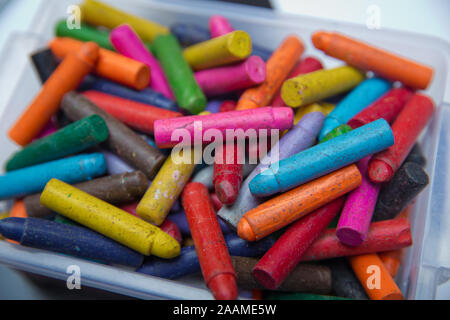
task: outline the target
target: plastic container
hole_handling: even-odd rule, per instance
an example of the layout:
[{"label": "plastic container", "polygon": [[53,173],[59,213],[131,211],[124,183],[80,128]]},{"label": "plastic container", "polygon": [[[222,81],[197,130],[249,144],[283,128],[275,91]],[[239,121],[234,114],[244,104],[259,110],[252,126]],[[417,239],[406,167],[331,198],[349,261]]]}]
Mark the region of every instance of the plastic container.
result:
[{"label": "plastic container", "polygon": [[[412,212],[413,246],[406,250],[405,259],[397,277],[400,288],[408,299],[450,299],[450,250],[446,248],[450,241],[450,177],[446,177],[450,170],[450,126],[450,104],[444,102],[445,93],[449,102],[449,61],[450,45],[442,40],[408,33],[389,30],[369,30],[361,26],[297,16],[283,15],[265,9],[214,2],[189,1],[189,6],[183,1],[169,1],[159,2],[139,0],[117,0],[105,2],[130,12],[166,25],[176,22],[194,23],[207,26],[208,17],[219,12],[229,18],[234,28],[248,31],[255,43],[274,49],[287,34],[297,34],[302,38],[307,48],[305,55],[312,54],[320,58],[327,68],[338,66],[343,62],[328,57],[314,49],[309,36],[318,29],[339,31],[427,64],[435,68],[434,80],[426,93],[432,96],[438,108],[433,120],[421,137],[421,144],[427,159],[426,169],[431,179],[431,185],[418,197]],[[0,263],[19,269],[59,279],[68,279],[67,266],[78,265],[81,269],[81,284],[140,298],[195,299],[211,299],[211,295],[204,285],[200,274],[173,281],[161,279],[136,273],[127,269],[102,265],[61,255],[23,247],[0,241]],[[72,4],[73,0],[50,0],[45,2],[33,21],[33,33],[12,35],[0,59],[0,163],[3,169],[5,161],[17,148],[7,137],[6,132],[39,90],[40,83],[28,56],[32,52],[44,46],[46,42],[53,37],[53,29],[56,21],[67,15],[67,8]],[[11,203],[0,203],[1,210]]]}]

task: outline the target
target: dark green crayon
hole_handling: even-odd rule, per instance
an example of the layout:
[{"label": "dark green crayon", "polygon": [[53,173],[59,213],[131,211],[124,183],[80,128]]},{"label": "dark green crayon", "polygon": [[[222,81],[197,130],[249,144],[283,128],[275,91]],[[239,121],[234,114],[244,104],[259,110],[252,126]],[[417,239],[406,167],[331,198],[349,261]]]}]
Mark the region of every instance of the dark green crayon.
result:
[{"label": "dark green crayon", "polygon": [[351,299],[334,296],[320,295],[316,294],[304,293],[288,293],[270,292],[265,298],[265,300],[319,300],[353,300]]},{"label": "dark green crayon", "polygon": [[105,30],[101,30],[81,22],[80,28],[76,28],[70,29],[68,28],[66,20],[60,20],[55,27],[55,35],[58,37],[68,37],[76,39],[84,42],[91,41],[96,43],[102,48],[110,50],[115,51],[113,46],[110,41],[109,36],[109,32]]},{"label": "dark green crayon", "polygon": [[52,134],[37,140],[14,154],[8,161],[6,165],[6,171],[11,171],[62,158],[66,156],[78,153],[104,141],[108,138],[108,128],[104,120],[99,115],[93,115],[75,122],[59,130]]},{"label": "dark green crayon", "polygon": [[325,136],[320,142],[321,143],[325,142],[341,135],[347,133],[351,131],[352,129],[351,127],[345,124],[342,124],[331,131],[326,135]]},{"label": "dark green crayon", "polygon": [[207,101],[204,94],[197,83],[191,68],[185,60],[183,56],[182,50],[175,36],[170,34],[168,35],[159,35],[152,44],[152,48],[164,71],[179,106],[193,114],[197,114],[205,109]]}]

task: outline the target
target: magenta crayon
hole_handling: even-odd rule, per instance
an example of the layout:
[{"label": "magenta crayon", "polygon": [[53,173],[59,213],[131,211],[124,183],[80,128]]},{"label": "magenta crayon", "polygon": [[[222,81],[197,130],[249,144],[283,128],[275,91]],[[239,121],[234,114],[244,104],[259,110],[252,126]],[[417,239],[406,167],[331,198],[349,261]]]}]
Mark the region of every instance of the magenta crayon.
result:
[{"label": "magenta crayon", "polygon": [[[295,77],[299,75],[305,74],[319,70],[323,69],[323,65],[322,65],[321,61],[314,57],[306,57],[298,62],[287,78],[287,79]],[[286,106],[286,105],[281,97],[281,89],[272,101],[272,106]]]},{"label": "magenta crayon", "polygon": [[359,161],[357,165],[363,178],[360,186],[348,195],[337,226],[336,235],[342,243],[351,246],[358,246],[364,241],[367,235],[378,196],[381,185],[371,182],[367,174],[368,164],[370,160],[371,156],[368,156]]},{"label": "magenta crayon", "polygon": [[258,56],[251,56],[243,62],[227,66],[203,70],[195,73],[196,80],[203,92],[208,96],[215,96],[225,94],[229,92],[254,86],[263,82],[266,76],[266,65],[262,58]]},{"label": "magenta crayon", "polygon": [[209,27],[211,38],[215,38],[231,32],[235,30],[234,29],[226,18],[220,15],[214,15],[209,18]]},{"label": "magenta crayon", "polygon": [[[277,108],[267,107],[260,108],[196,116],[190,116],[168,119],[156,120],[154,124],[154,135],[156,144],[160,148],[170,148],[176,145],[192,145],[194,141],[194,130],[203,143],[209,143],[214,141],[214,137],[206,137],[202,134],[209,129],[216,129],[221,132],[222,136],[225,141],[227,129],[235,130],[241,128],[244,132],[249,129],[255,130],[258,135],[262,129],[268,130],[273,129],[282,131],[293,127],[293,112],[292,108],[284,107]],[[267,135],[271,133],[266,131]],[[201,131],[199,126],[201,123]],[[174,134],[174,139],[171,138]]]},{"label": "magenta crayon", "polygon": [[344,198],[341,197],[318,209],[291,225],[267,252],[255,266],[253,270],[254,277],[266,288],[273,290],[277,289],[281,284],[294,269],[303,255],[309,247],[327,227],[340,210],[344,202]]},{"label": "magenta crayon", "polygon": [[58,129],[57,125],[56,127],[56,122],[57,122],[55,117],[52,117],[40,133],[35,137],[33,141],[47,136],[57,131]]},{"label": "magenta crayon", "polygon": [[115,28],[110,34],[110,40],[116,50],[123,55],[127,57],[141,62],[149,66],[151,73],[150,87],[159,92],[170,99],[175,99],[169,85],[166,77],[158,61],[147,48],[136,33],[130,26],[125,24]]}]

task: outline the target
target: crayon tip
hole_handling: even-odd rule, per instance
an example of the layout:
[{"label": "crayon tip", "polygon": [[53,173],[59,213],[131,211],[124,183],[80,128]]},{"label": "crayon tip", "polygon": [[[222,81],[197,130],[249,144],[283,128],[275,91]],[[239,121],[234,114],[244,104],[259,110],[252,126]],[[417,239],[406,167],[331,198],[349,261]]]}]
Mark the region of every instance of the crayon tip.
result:
[{"label": "crayon tip", "polygon": [[234,275],[230,274],[219,274],[212,278],[209,282],[208,286],[216,300],[233,300],[237,299],[238,295],[238,290],[236,282]]},{"label": "crayon tip", "polygon": [[364,240],[364,235],[357,231],[347,227],[339,228],[339,226],[338,226],[336,231],[336,235],[339,240],[344,244],[350,246],[359,246]]},{"label": "crayon tip", "polygon": [[320,50],[324,50],[328,45],[331,39],[331,35],[327,32],[321,31],[317,31],[319,32],[315,32],[312,36],[312,40],[313,44],[316,48]]},{"label": "crayon tip", "polygon": [[239,237],[245,240],[250,241],[256,241],[256,236],[252,229],[251,225],[249,223],[245,217],[244,217],[239,221],[237,229]]},{"label": "crayon tip", "polygon": [[254,196],[260,197],[267,196],[274,194],[280,191],[279,184],[273,172],[269,166],[269,169],[265,170],[252,179],[249,184],[249,188],[251,192]]},{"label": "crayon tip", "polygon": [[381,183],[389,181],[393,176],[394,173],[391,167],[385,162],[381,160],[380,160],[375,159],[370,162],[368,170],[370,180],[376,183]]},{"label": "crayon tip", "polygon": [[97,43],[93,42],[87,42],[83,44],[79,53],[79,58],[85,62],[86,63],[92,66],[97,62],[99,55],[99,47]]},{"label": "crayon tip", "polygon": [[215,188],[218,197],[222,203],[223,204],[229,205],[233,204],[236,200],[239,193],[239,184],[234,184],[227,180],[224,180],[217,184]]},{"label": "crayon tip", "polygon": [[177,257],[180,253],[181,248],[179,243],[175,239],[165,232],[161,231],[154,235],[155,236],[153,244],[151,250],[151,254],[164,259],[169,259]]},{"label": "crayon tip", "polygon": [[271,275],[264,270],[258,268],[258,265],[256,265],[253,270],[253,275],[256,280],[266,288],[272,290],[276,290],[279,285]]},{"label": "crayon tip", "polygon": [[257,56],[250,56],[247,60],[246,65],[246,69],[249,76],[251,80],[255,83],[262,83],[266,78],[266,65],[264,61],[261,57]]}]

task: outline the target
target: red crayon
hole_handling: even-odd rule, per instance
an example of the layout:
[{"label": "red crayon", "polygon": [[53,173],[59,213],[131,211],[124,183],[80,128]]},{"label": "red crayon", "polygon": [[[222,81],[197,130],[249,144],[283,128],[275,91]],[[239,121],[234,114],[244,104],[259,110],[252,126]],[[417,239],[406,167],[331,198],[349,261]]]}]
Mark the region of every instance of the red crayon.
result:
[{"label": "red crayon", "polygon": [[115,96],[92,90],[87,91],[82,94],[90,100],[100,108],[109,114],[132,128],[136,129],[143,132],[152,134],[154,130],[154,121],[156,120],[179,117],[184,116],[180,113],[176,112],[141,103]]},{"label": "red crayon", "polygon": [[341,209],[344,202],[344,197],[341,197],[318,209],[291,225],[259,261],[255,266],[253,270],[253,276],[265,287],[272,290],[276,290],[297,265],[305,251],[331,222]]},{"label": "red crayon", "polygon": [[435,107],[432,99],[425,95],[421,94],[415,94],[409,101],[397,117],[392,126],[395,141],[394,145],[387,149],[374,155],[370,161],[368,171],[369,177],[373,182],[378,183],[386,182],[390,180],[406,158],[416,141],[420,133],[424,129],[431,118],[434,112]]},{"label": "red crayon", "polygon": [[215,298],[219,300],[232,300],[238,298],[238,290],[236,282],[236,274],[218,221],[210,200],[207,189],[203,184],[192,182],[185,187],[182,196],[182,203],[185,210],[186,216],[200,264],[203,276],[206,283]]},{"label": "red crayon", "polygon": [[408,101],[413,95],[413,93],[411,90],[404,88],[396,88],[389,91],[366,108],[353,117],[347,124],[354,129],[360,127],[373,121],[377,120],[381,118],[385,119],[388,123],[392,123]]},{"label": "red crayon", "polygon": [[210,196],[211,201],[216,212],[220,210],[222,208],[223,204],[219,198],[216,193],[212,193]]},{"label": "red crayon", "polygon": [[213,182],[217,196],[223,204],[229,205],[233,204],[238,196],[243,177],[243,150],[240,148],[238,143],[225,143],[220,147],[216,148],[215,160],[214,165]]},{"label": "red crayon", "polygon": [[308,249],[301,258],[301,261],[321,260],[347,256],[359,255],[400,249],[412,245],[412,238],[409,220],[404,218],[387,220],[372,223],[366,238],[364,242],[359,246],[355,247],[351,247],[344,244],[337,238],[335,228],[326,230]]},{"label": "red crayon", "polygon": [[[323,66],[321,62],[317,59],[313,57],[306,57],[297,63],[297,64],[291,72],[287,78],[287,79],[295,77],[299,75],[308,73],[322,69],[323,69]],[[281,97],[281,90],[280,90],[273,100],[271,105],[274,106],[287,106],[284,102]]]},{"label": "red crayon", "polygon": [[234,111],[236,109],[237,105],[237,103],[235,101],[231,100],[226,100],[220,105],[219,110],[219,112],[225,112]]}]

